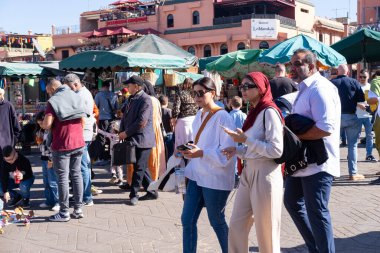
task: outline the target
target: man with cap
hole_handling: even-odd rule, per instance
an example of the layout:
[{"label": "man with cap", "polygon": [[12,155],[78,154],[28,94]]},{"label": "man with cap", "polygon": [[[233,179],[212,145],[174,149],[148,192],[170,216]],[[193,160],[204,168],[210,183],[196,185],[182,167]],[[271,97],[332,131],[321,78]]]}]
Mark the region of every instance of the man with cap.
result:
[{"label": "man with cap", "polygon": [[[102,86],[101,91],[98,92],[95,97],[95,103],[99,110],[99,123],[98,127],[103,131],[110,132],[111,128],[111,122],[115,117],[115,112],[118,107],[117,102],[117,97],[114,93],[110,91],[111,80],[104,80]],[[110,153],[104,152],[99,156],[102,160],[106,161],[110,159]],[[104,136],[98,135],[101,141],[103,148],[109,141]],[[103,163],[98,165],[104,165]]]},{"label": "man with cap", "polygon": [[154,191],[150,192],[148,191],[146,195],[139,198],[138,193],[142,184],[145,189],[147,189],[152,180],[148,169],[148,162],[151,150],[155,145],[155,137],[153,127],[153,109],[151,99],[144,91],[144,80],[138,76],[131,76],[124,84],[128,85],[128,90],[131,95],[128,99],[128,104],[123,115],[120,126],[120,132],[119,137],[121,141],[125,139],[134,143],[136,147],[136,161],[133,165],[134,170],[133,173],[129,205],[137,205],[139,200],[144,200],[157,199],[158,193]]}]

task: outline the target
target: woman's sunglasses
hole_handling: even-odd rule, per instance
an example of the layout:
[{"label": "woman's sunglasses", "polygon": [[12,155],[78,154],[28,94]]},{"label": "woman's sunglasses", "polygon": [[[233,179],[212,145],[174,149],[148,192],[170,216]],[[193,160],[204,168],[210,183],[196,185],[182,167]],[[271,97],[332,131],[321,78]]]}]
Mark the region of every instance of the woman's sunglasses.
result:
[{"label": "woman's sunglasses", "polygon": [[245,83],[241,85],[240,84],[239,89],[243,91],[247,91],[249,89],[257,88],[257,85],[253,83]]},{"label": "woman's sunglasses", "polygon": [[193,90],[192,93],[192,97],[203,97],[206,93],[212,91],[210,90],[201,90],[197,91]]}]

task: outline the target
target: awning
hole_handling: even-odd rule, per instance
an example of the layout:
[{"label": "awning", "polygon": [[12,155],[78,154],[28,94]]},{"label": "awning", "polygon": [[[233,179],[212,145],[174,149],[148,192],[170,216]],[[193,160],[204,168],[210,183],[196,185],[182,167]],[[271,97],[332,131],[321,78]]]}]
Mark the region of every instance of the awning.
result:
[{"label": "awning", "polygon": [[177,56],[186,60],[188,65],[196,65],[198,58],[180,47],[169,41],[157,36],[153,34],[148,34],[132,41],[117,48],[113,51],[120,51],[138,53],[149,53],[161,55],[170,55]]},{"label": "awning", "polygon": [[121,0],[114,2],[109,5],[111,5],[115,6],[131,3],[135,3],[133,4],[141,3],[137,0]]},{"label": "awning", "polygon": [[150,34],[158,35],[161,34],[160,32],[156,30],[151,28],[146,28],[148,29],[144,29],[132,30],[135,32],[139,34],[145,35]]},{"label": "awning", "polygon": [[40,67],[39,64],[31,63],[18,63],[4,62],[0,62],[0,76],[8,76],[29,77],[44,76],[48,76],[51,74],[47,71],[43,69],[45,68]]},{"label": "awning", "polygon": [[332,45],[331,47],[346,57],[347,61],[349,64],[358,62],[362,60],[366,62],[373,62],[380,61],[380,32],[375,31],[370,29],[362,29],[357,32],[348,37],[347,37]]},{"label": "awning", "polygon": [[318,62],[323,66],[328,67],[337,67],[338,65],[347,63],[345,57],[331,47],[330,47],[325,44],[320,42],[315,39],[303,34],[300,34],[277,44],[271,48],[265,51],[259,59],[259,62],[268,63],[274,65],[277,63],[285,63],[289,62],[295,50],[302,48],[310,50],[316,54]]},{"label": "awning", "polygon": [[59,63],[59,68],[67,70],[76,70],[95,69],[119,67],[134,67],[160,69],[184,69],[188,68],[184,59],[170,55],[162,55],[147,53],[136,53],[116,51],[88,51],[77,54],[65,59]]},{"label": "awning", "polygon": [[89,38],[98,37],[103,37],[115,35],[132,35],[137,33],[124,27],[105,27],[97,30],[92,30],[94,31],[87,33],[89,34],[85,34],[85,37]]}]

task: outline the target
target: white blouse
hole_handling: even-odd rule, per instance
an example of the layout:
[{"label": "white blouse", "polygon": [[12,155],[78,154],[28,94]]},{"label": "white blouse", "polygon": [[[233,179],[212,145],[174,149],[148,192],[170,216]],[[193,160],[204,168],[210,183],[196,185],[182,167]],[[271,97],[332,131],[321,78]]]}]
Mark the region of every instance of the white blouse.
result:
[{"label": "white blouse", "polygon": [[[237,152],[239,158],[248,160],[253,159],[261,159],[259,158],[269,159],[273,160],[273,159],[281,157],[283,150],[283,126],[278,112],[276,112],[274,108],[269,108],[266,110],[262,110],[258,115],[252,127],[248,129],[245,133],[247,139],[244,145],[238,147]],[[265,114],[265,131],[263,122],[264,116],[264,111],[266,111]]]},{"label": "white blouse", "polygon": [[[235,125],[231,117],[225,110],[221,110],[211,117],[200,136],[197,146],[203,151],[203,158],[192,158],[185,169],[185,176],[191,180],[196,181],[199,186],[219,190],[225,190],[229,191],[233,189],[234,185],[234,174],[236,158],[234,158],[227,160],[226,156],[222,154],[221,150],[228,147],[236,147],[236,144],[229,135],[219,126],[222,125],[230,129],[236,129]],[[201,120],[202,110],[201,108],[198,112],[193,123],[193,141],[203,121],[207,116],[207,112]]]}]

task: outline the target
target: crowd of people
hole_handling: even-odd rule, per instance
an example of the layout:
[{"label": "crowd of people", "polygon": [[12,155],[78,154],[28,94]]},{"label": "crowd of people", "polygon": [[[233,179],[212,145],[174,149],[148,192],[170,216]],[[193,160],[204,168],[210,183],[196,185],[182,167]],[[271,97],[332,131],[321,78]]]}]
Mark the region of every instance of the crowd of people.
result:
[{"label": "crowd of people", "polygon": [[[137,76],[131,76],[124,84],[123,94],[127,95],[119,105],[116,94],[110,91],[110,81],[104,81],[102,89],[95,96],[83,85],[76,74],[67,74],[62,81],[51,79],[46,89],[50,97],[45,110],[35,116],[37,126],[36,139],[40,149],[45,201],[39,206],[58,212],[49,217],[50,221],[63,222],[84,217],[83,206],[92,207],[94,190],[91,180],[93,164],[109,166],[109,182],[129,191],[128,205],[136,206],[141,201],[154,200],[159,197],[157,190],[148,190],[150,184],[165,173],[167,160],[172,157],[183,159],[185,165],[186,191],[181,219],[183,227],[183,253],[197,252],[197,222],[203,207],[207,209],[208,218],[219,242],[222,252],[240,253],[248,251],[250,229],[255,226],[260,252],[280,252],[281,209],[284,204],[305,242],[309,252],[335,252],[332,223],[328,205],[333,179],[340,176],[340,140],[348,146],[348,165],[349,179],[355,181],[365,178],[358,171],[357,145],[363,124],[365,128],[366,161],[377,162],[372,153],[372,127],[376,137],[375,146],[380,153],[380,120],[376,111],[380,92],[380,72],[376,73],[370,85],[368,81],[369,75],[368,70],[361,70],[358,81],[349,77],[347,65],[339,65],[337,78],[328,80],[319,73],[315,53],[305,49],[296,50],[291,59],[292,79],[286,77],[285,65],[277,64],[275,69],[276,77],[271,80],[261,72],[248,73],[242,80],[239,88],[243,98],[236,96],[223,108],[219,105],[217,87],[211,78],[205,77],[198,80],[186,79],[170,103],[167,96],[156,97],[152,83]],[[35,179],[29,160],[14,148],[21,131],[13,106],[4,99],[4,90],[0,89],[0,162],[0,195],[8,207],[30,207],[30,191]],[[284,125],[296,132],[287,121],[289,114],[302,116],[301,125],[307,120],[313,122],[309,128],[296,136],[307,147],[302,152],[307,164],[284,179],[283,166],[274,161],[282,156],[287,144],[284,138]],[[116,146],[122,142],[133,146],[135,160],[130,164],[120,165],[115,162],[120,155]],[[239,180],[231,218],[228,226],[225,215],[225,210],[230,194]],[[243,101],[249,102],[250,108],[248,115],[242,112]],[[74,208],[70,214],[70,199]],[[141,196],[142,188],[147,193]]]}]

